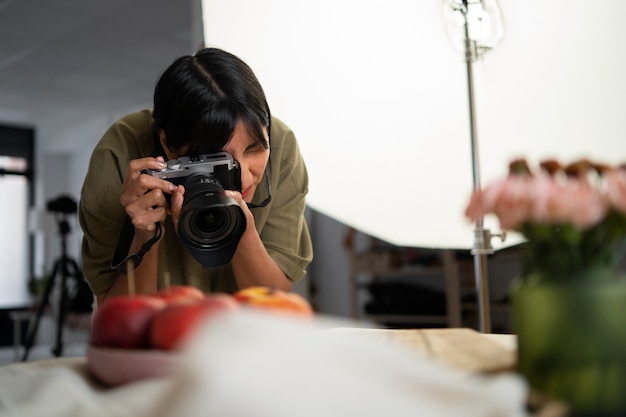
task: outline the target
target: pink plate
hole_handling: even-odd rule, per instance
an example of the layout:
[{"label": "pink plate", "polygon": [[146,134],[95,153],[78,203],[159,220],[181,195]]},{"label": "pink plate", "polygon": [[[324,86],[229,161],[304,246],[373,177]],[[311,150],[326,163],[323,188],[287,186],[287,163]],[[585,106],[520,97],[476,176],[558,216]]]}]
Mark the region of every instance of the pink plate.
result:
[{"label": "pink plate", "polygon": [[120,349],[97,347],[90,345],[87,349],[87,366],[91,373],[102,382],[114,386],[143,379],[165,376],[181,363],[181,357],[174,353],[155,350],[138,350]]}]

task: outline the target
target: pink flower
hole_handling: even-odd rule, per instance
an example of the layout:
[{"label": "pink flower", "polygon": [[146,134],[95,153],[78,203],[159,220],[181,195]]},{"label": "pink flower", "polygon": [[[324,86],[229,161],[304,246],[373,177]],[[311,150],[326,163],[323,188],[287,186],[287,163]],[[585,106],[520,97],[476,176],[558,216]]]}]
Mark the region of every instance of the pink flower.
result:
[{"label": "pink flower", "polygon": [[[542,172],[534,175],[529,173],[519,174],[511,173],[504,179],[497,180],[481,191],[475,190],[465,211],[465,217],[474,222],[483,216],[492,213],[497,216],[502,230],[517,230],[523,223],[530,222],[540,224],[571,224],[580,230],[587,229],[599,223],[607,213],[609,206],[608,198],[583,175],[575,177],[562,177]],[[614,199],[620,200],[622,209],[626,212],[626,174],[614,179],[612,188]]]},{"label": "pink flower", "polygon": [[528,218],[532,205],[532,198],[528,192],[532,187],[533,177],[518,175],[510,175],[504,179],[496,181],[483,190],[475,190],[472,194],[470,202],[465,211],[465,214],[470,220],[475,221],[487,214],[492,213],[496,214],[499,219],[501,228],[505,230],[511,230],[515,228]]},{"label": "pink flower", "polygon": [[567,178],[562,192],[554,193],[551,199],[554,207],[554,216],[550,222],[571,223],[580,230],[585,230],[599,223],[605,216],[609,208],[607,199],[599,189],[595,187],[587,180],[583,178]]},{"label": "pink flower", "polygon": [[584,159],[563,166],[556,160],[543,161],[534,172],[524,159],[516,159],[509,164],[509,176],[492,183],[482,190],[474,190],[464,213],[469,220],[476,221],[489,214],[497,216],[502,230],[517,230],[527,239],[525,268],[546,280],[566,280],[573,276],[582,279],[587,275],[579,272],[587,269],[616,268],[625,250],[626,236],[626,165],[618,167],[597,163]]},{"label": "pink flower", "polygon": [[483,190],[473,190],[470,201],[465,211],[464,215],[472,221],[476,221],[481,217],[488,213],[493,212],[497,199],[498,199],[504,185],[504,180],[498,180],[485,189]]},{"label": "pink flower", "polygon": [[617,170],[612,170],[606,173],[607,189],[607,198],[611,205],[618,211],[626,215],[626,169],[615,169]]},{"label": "pink flower", "polygon": [[565,224],[570,223],[580,230],[584,230],[600,222],[608,210],[608,204],[604,195],[585,178],[559,178],[543,174],[534,178],[532,186],[529,192],[533,208],[529,216],[523,220],[543,224]]},{"label": "pink flower", "polygon": [[512,230],[517,228],[524,222],[530,218],[533,211],[533,208],[537,193],[537,183],[535,178],[530,176],[510,175],[505,181],[501,192],[498,199],[495,203],[493,211],[499,219],[500,227],[504,230]]}]

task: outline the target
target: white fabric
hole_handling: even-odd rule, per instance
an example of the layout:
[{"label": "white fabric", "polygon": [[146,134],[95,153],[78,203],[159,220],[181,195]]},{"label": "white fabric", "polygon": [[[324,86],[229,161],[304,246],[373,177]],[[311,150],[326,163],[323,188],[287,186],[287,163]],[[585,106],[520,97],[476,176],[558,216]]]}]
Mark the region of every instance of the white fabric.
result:
[{"label": "white fabric", "polygon": [[347,324],[321,320],[314,324],[243,312],[208,324],[189,348],[190,366],[181,370],[170,397],[166,398],[158,417],[187,416],[271,417],[368,416],[414,417],[418,415],[433,417],[517,417],[526,415],[524,409],[527,390],[522,380],[514,375],[482,377],[461,372],[393,346],[340,333],[323,331],[319,328]]},{"label": "white fabric", "polygon": [[84,358],[79,358],[0,367],[0,417],[71,417],[75,416],[190,417],[210,416],[233,417],[326,417],[367,416],[490,417],[521,417],[527,415],[524,410],[527,388],[521,378],[511,374],[492,376],[470,375],[394,346],[323,329],[327,327],[345,327],[346,323],[323,319],[312,323],[241,311],[206,324],[189,345],[180,369],[169,377],[140,381],[110,389],[97,385],[87,374]]},{"label": "white fabric", "polygon": [[166,378],[158,378],[130,384],[114,389],[108,389],[96,383],[88,376],[84,357],[56,359],[52,361],[31,362],[0,367],[0,417],[112,417],[149,416],[153,411],[155,399],[170,391],[173,380]]}]

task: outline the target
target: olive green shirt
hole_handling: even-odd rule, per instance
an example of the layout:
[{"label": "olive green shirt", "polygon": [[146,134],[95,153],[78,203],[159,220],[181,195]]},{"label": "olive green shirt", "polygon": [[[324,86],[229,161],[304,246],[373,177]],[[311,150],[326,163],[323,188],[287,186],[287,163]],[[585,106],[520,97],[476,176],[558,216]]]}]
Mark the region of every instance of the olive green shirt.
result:
[{"label": "olive green shirt", "polygon": [[[82,266],[84,274],[94,294],[98,295],[108,290],[113,284],[118,274],[112,268],[111,263],[126,217],[125,211],[120,202],[121,188],[130,160],[154,155],[152,132],[152,110],[143,110],[126,116],[112,125],[94,149],[81,193],[78,211],[79,221],[84,235],[82,245]],[[272,199],[266,207],[250,209],[254,216],[256,228],[269,254],[293,282],[304,276],[313,254],[310,236],[304,216],[305,198],[308,191],[308,174],[295,137],[292,131],[278,119],[273,117],[270,136],[270,157],[268,165]],[[235,292],[237,288],[231,266],[211,269],[203,267],[189,254],[176,235],[173,224],[169,216],[165,223],[165,234],[159,246],[159,263],[158,270],[159,288],[167,283],[197,286],[206,292]],[[267,182],[262,182],[257,188],[252,203],[258,204],[268,196]]]}]

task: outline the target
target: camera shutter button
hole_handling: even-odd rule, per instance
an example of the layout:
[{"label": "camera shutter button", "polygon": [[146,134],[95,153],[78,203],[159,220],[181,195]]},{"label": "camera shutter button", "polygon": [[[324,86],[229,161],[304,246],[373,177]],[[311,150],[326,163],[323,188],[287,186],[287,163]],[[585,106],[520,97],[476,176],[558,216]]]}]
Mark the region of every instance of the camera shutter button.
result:
[{"label": "camera shutter button", "polygon": [[167,160],[167,165],[168,169],[179,169],[181,165],[181,161],[178,159]]}]

